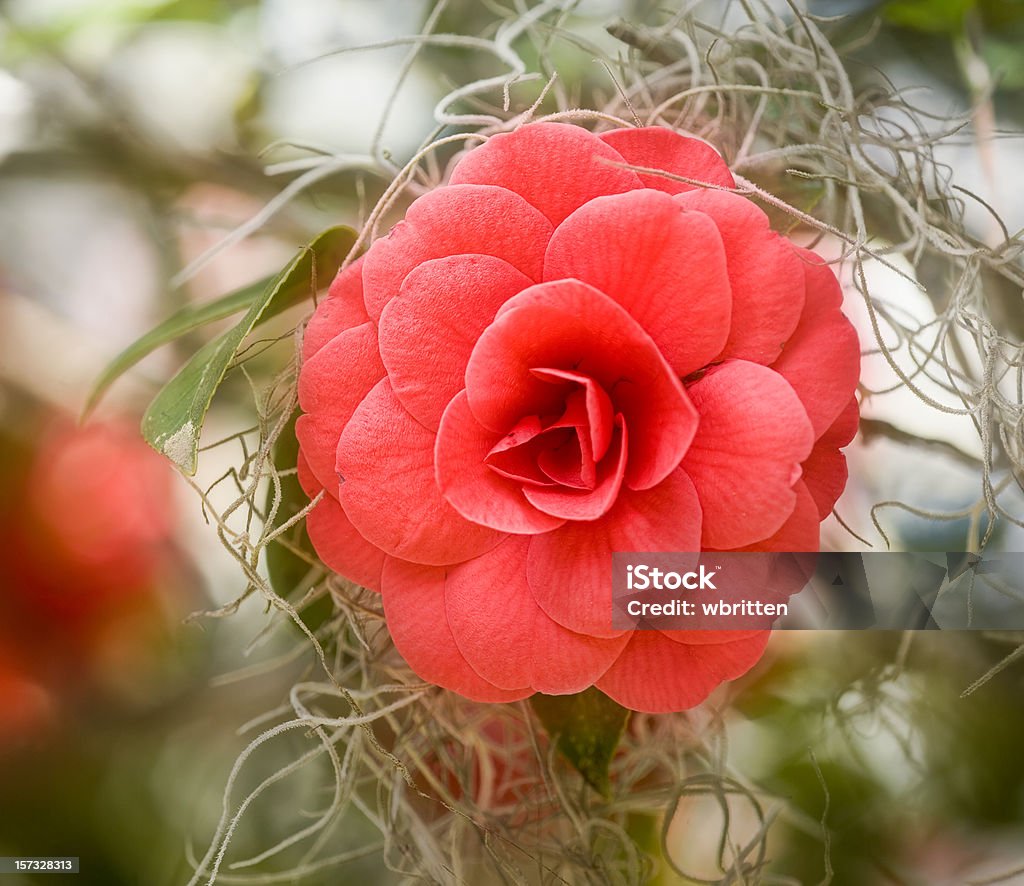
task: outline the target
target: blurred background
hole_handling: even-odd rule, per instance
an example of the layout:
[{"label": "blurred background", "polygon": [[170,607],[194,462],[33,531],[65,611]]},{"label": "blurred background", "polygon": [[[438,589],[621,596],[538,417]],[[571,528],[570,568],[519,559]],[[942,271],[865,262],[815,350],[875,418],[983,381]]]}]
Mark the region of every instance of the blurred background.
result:
[{"label": "blurred background", "polygon": [[[278,271],[300,245],[329,224],[359,224],[394,172],[434,130],[433,105],[459,84],[499,71],[492,56],[464,47],[427,47],[406,71],[407,37],[424,29],[491,37],[496,19],[534,5],[518,0],[449,2],[435,22],[433,4],[416,0],[8,0],[0,5],[0,539],[0,855],[80,855],[79,883],[183,885],[214,829],[230,767],[248,739],[239,727],[281,702],[303,665],[225,679],[251,663],[265,613],[255,600],[231,620],[185,622],[190,613],[227,604],[245,581],[204,518],[200,499],[137,434],[139,416],[154,392],[202,341],[192,334],[152,355],[116,384],[87,424],[78,422],[90,388],[107,361],[162,318]],[[1022,639],[1011,634],[821,635],[776,636],[767,660],[728,694],[729,763],[786,806],[772,832],[765,882],[863,884],[1024,883],[1024,670],[1008,658]],[[810,6],[852,50],[851,74],[888,77],[939,118],[977,107],[970,125],[942,149],[961,183],[997,208],[1011,234],[1023,228],[1024,0],[818,0]],[[924,451],[877,439],[853,455],[855,483],[840,506],[858,532],[869,533],[867,509],[884,494],[952,511],[975,499],[978,440],[969,420],[942,419],[899,393],[873,402],[871,416],[950,445]],[[667,851],[677,865],[713,880],[720,809],[684,799],[666,827]],[[268,846],[324,799],[315,780],[253,813],[238,838],[243,852]],[[562,26],[613,55],[622,49],[604,29],[617,15],[643,21],[655,3],[586,0]],[[888,525],[905,548],[960,550],[971,532],[967,518],[937,523],[896,513]],[[218,396],[207,438],[228,436],[247,423],[244,380],[234,378]],[[401,882],[373,851],[347,865],[308,877],[303,883]],[[612,88],[603,69],[577,50],[558,72],[583,97]],[[934,304],[880,268],[878,280],[922,323],[935,316]],[[198,489],[222,479],[238,455],[213,448],[201,458]],[[666,809],[650,808],[634,821],[630,834],[654,852]],[[370,845],[373,835],[354,822],[337,842],[338,853]],[[259,230],[195,268],[205,255],[256,218]],[[975,203],[968,216],[979,239],[992,237],[992,215]],[[727,27],[734,4],[704,3],[705,13]],[[289,644],[262,639],[254,658],[271,659]],[[997,544],[1020,550],[1019,530],[998,535]],[[662,862],[653,882],[684,882]],[[833,543],[857,547],[832,524]],[[277,208],[271,201],[291,187],[297,193]],[[997,671],[985,684],[961,698],[979,677]],[[10,875],[11,886],[47,880]],[[337,168],[323,167],[323,157],[345,158]],[[222,482],[210,498],[231,496]],[[515,105],[528,107],[540,85]],[[272,863],[245,870],[270,875]]]}]

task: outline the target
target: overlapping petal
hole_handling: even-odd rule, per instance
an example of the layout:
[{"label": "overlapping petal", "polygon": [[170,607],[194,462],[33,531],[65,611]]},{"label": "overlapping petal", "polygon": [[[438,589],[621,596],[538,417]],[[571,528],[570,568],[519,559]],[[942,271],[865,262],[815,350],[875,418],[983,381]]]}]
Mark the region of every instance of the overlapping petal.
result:
[{"label": "overlapping petal", "polygon": [[318,305],[306,328],[303,338],[303,359],[308,361],[319,349],[340,333],[370,320],[364,305],[362,286],[362,256],[338,273],[330,285],[327,298]]},{"label": "overlapping petal", "polygon": [[544,269],[545,281],[572,278],[588,283],[619,303],[650,336],[678,375],[687,376],[719,356],[729,337],[732,302],[725,248],[716,223],[702,212],[683,211],[674,199],[658,191],[646,189],[619,195],[594,199],[571,215],[555,231],[548,246]]},{"label": "overlapping petal", "polygon": [[731,327],[725,345],[715,361],[733,358],[768,364],[775,360],[797,326],[805,300],[805,286],[800,259],[791,243],[770,229],[769,220],[763,211],[747,198],[729,192],[698,189],[676,196],[675,201],[687,209],[704,213],[713,220],[724,245],[732,297]]},{"label": "overlapping petal", "polygon": [[642,492],[623,490],[611,511],[601,519],[590,523],[571,522],[554,531],[535,536],[530,542],[527,572],[530,587],[537,603],[555,621],[568,629],[598,637],[616,637],[623,632],[612,628],[612,554],[617,551],[695,551],[700,549],[701,529],[701,509],[693,483],[681,468],[653,488]]},{"label": "overlapping petal", "polygon": [[857,430],[859,419],[858,401],[854,397],[836,420],[815,443],[811,453],[802,466],[804,480],[810,493],[818,507],[819,515],[822,520],[828,517],[844,489],[848,478],[848,470],[845,454],[840,450],[852,440]]},{"label": "overlapping petal", "polygon": [[381,588],[381,573],[385,556],[383,551],[360,534],[336,499],[326,494],[306,517],[306,527],[310,540],[322,561],[333,571],[359,585],[379,592]]},{"label": "overlapping petal", "polygon": [[[329,568],[358,585],[380,592],[381,574],[385,557],[384,552],[366,540],[355,528],[336,499],[336,485],[335,492],[326,489],[323,497],[306,517],[306,529],[312,543],[320,558]],[[301,451],[298,458],[297,471],[300,482],[305,492],[311,499],[316,497],[323,488],[312,472]]]},{"label": "overlapping petal", "polygon": [[455,563],[480,555],[500,542],[502,534],[465,519],[445,500],[435,482],[434,459],[434,435],[420,424],[400,405],[387,379],[382,379],[365,397],[344,429],[337,446],[337,470],[342,480],[338,497],[349,518],[361,534],[388,554],[417,563],[434,566]]},{"label": "overlapping petal", "polygon": [[487,255],[502,259],[534,281],[541,280],[544,253],[552,228],[546,218],[517,194],[504,188],[487,185],[454,185],[434,190],[417,199],[410,207],[403,221],[398,223],[385,238],[376,241],[364,259],[363,286],[366,309],[371,319],[378,320],[385,305],[398,294],[407,275],[422,262],[453,255],[468,254]]},{"label": "overlapping petal", "polygon": [[446,609],[449,623],[459,649],[476,672],[496,686],[513,689],[526,685],[545,694],[564,694],[583,691],[607,670],[624,646],[629,637],[603,639],[569,631],[547,616],[535,601],[525,576],[528,539],[511,536],[489,553],[449,570],[445,585]]},{"label": "overlapping petal", "polygon": [[769,368],[745,361],[730,361],[714,369],[689,387],[689,394],[700,415],[699,429],[682,464],[695,483],[703,512],[702,547],[720,549],[738,548],[769,536],[781,527],[796,505],[796,495],[791,488],[800,475],[800,464],[810,452],[814,441],[811,425],[799,399],[785,380]]},{"label": "overlapping petal", "polygon": [[380,358],[376,327],[369,321],[358,326],[345,330],[315,352],[303,365],[298,384],[298,401],[304,412],[296,421],[296,434],[305,457],[321,485],[336,495],[338,482],[335,467],[337,443],[342,431],[359,404],[374,385],[384,377],[385,370]]},{"label": "overlapping petal", "polygon": [[[620,128],[600,134],[599,138],[618,152],[628,164],[649,169],[657,169],[702,183],[728,188],[735,188],[735,181],[723,159],[713,147],[698,139],[684,136],[663,127]],[[647,173],[637,173],[643,186],[674,194],[692,190],[699,186],[663,176]]]},{"label": "overlapping petal", "polygon": [[458,648],[449,626],[445,609],[445,569],[419,565],[388,557],[384,568],[382,597],[389,631],[398,650],[413,670],[423,679],[480,702],[510,702],[529,696],[533,690],[527,687],[511,690],[501,689],[480,677],[470,666]]},{"label": "overlapping petal", "polygon": [[610,668],[596,683],[597,687],[622,705],[633,710],[652,713],[664,713],[687,709],[700,703],[721,683],[742,676],[761,658],[769,637],[770,631],[759,632],[747,638],[719,644],[684,644],[675,642],[657,631],[639,630],[629,634],[629,643]]},{"label": "overlapping petal", "polygon": [[447,404],[463,389],[466,365],[475,342],[505,301],[532,284],[531,280],[504,260],[484,255],[459,255],[424,262],[411,271],[402,283],[400,294],[385,307],[380,318],[380,353],[397,397],[411,414],[429,429],[436,430]]},{"label": "overlapping petal", "polygon": [[820,543],[820,518],[817,506],[805,482],[801,479],[794,484],[793,489],[795,500],[792,511],[780,528],[768,537],[738,549],[742,551],[786,552],[810,552],[818,550]]},{"label": "overlapping petal", "polygon": [[857,335],[851,323],[841,312],[842,292],[834,273],[816,254],[801,249],[806,287],[806,301],[798,324],[773,368],[789,382],[805,406],[816,436],[823,434],[847,405],[860,376],[860,351]]},{"label": "overlapping petal", "polygon": [[[729,562],[732,588],[757,588],[753,598],[766,603],[781,603],[803,588],[813,572],[813,561],[805,558],[772,562],[768,559],[757,558]],[[735,552],[817,552],[820,541],[820,521],[814,501],[802,479],[794,483],[795,506],[783,525],[771,536],[735,550]],[[747,638],[762,632],[756,629],[730,630],[693,629],[689,630],[661,630],[662,634],[673,642],[688,644],[718,644]],[[735,597],[724,597],[728,601],[739,602]]]},{"label": "overlapping petal", "polygon": [[631,171],[621,168],[623,155],[583,128],[554,123],[542,122],[521,127],[513,132],[491,136],[485,144],[467,153],[454,168],[450,179],[452,184],[476,184],[497,185],[515,192],[546,216],[553,225],[557,225],[576,209],[596,197],[619,193],[641,187],[640,179]]}]

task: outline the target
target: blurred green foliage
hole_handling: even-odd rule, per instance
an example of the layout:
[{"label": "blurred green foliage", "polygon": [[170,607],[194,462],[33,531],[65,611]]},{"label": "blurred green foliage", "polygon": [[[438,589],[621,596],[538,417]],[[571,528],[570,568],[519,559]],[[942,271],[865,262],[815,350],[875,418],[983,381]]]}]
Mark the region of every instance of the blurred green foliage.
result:
[{"label": "blurred green foliage", "polygon": [[891,0],[883,6],[886,18],[895,25],[933,33],[956,34],[962,29],[967,13],[978,6],[977,0]]},{"label": "blurred green foliage", "polygon": [[[953,46],[965,42],[977,52],[991,71],[998,91],[1012,92],[1024,88],[1024,2],[1020,0],[888,0],[882,7],[884,19],[892,26],[944,41]],[[943,53],[936,47],[920,56],[921,61],[933,63]]]}]

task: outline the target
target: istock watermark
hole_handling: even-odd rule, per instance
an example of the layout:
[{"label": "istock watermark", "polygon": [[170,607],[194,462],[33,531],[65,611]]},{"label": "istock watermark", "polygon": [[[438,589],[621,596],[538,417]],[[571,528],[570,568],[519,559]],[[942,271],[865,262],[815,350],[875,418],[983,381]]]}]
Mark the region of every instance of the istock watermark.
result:
[{"label": "istock watermark", "polygon": [[1002,552],[984,555],[964,552],[863,553],[795,552],[630,552],[613,554],[612,627],[617,629],[700,630],[817,629],[931,630],[936,629],[1024,630],[1024,552]]},{"label": "istock watermark", "polygon": [[631,590],[645,590],[652,588],[659,590],[676,590],[680,587],[691,590],[698,589],[702,590],[706,589],[715,590],[713,582],[715,572],[706,572],[704,564],[700,564],[698,572],[681,573],[672,571],[664,572],[658,568],[643,564],[637,565],[627,564],[627,588]]}]

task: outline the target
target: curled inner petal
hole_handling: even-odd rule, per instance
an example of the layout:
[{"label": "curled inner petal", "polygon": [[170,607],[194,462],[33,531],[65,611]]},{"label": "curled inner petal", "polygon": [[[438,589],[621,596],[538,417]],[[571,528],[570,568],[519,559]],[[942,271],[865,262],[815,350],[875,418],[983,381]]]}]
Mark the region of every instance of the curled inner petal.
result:
[{"label": "curled inner petal", "polygon": [[[546,445],[552,445],[552,435],[546,432],[542,420],[536,416],[526,416],[510,432],[495,443],[484,459],[484,463],[496,473],[507,478],[540,485],[549,485],[555,482],[539,468],[538,460]],[[555,443],[559,445],[571,435],[563,429]]]},{"label": "curled inner petal", "polygon": [[505,476],[485,461],[494,449],[500,435],[480,424],[469,407],[464,390],[451,401],[442,418],[435,444],[434,459],[437,485],[446,500],[463,516],[476,523],[510,533],[531,535],[549,531],[563,524],[564,520],[539,511],[525,499],[522,481]]},{"label": "curled inner petal", "polygon": [[622,416],[632,438],[624,481],[633,489],[647,489],[664,479],[680,462],[696,432],[697,415],[681,383],[648,334],[624,309],[598,290],[576,280],[561,280],[531,287],[506,302],[493,323],[480,336],[466,370],[466,392],[470,410],[481,425],[502,436],[525,415],[543,416],[558,413],[566,402],[565,385],[552,384],[552,369],[589,378],[608,395],[607,405],[595,391],[588,391],[593,405],[591,448],[598,452],[605,442],[611,407]]},{"label": "curled inner petal", "polygon": [[563,485],[581,490],[593,490],[597,482],[598,462],[608,453],[613,427],[610,398],[593,380],[575,373],[549,369],[533,370],[536,377],[564,386],[580,385],[570,391],[561,415],[555,419],[545,420],[538,416],[528,416],[520,420],[509,433],[498,440],[484,460],[487,465],[503,476],[537,486]]},{"label": "curled inner petal", "polygon": [[539,368],[533,370],[533,375],[556,384],[563,382],[572,382],[582,387],[584,396],[581,404],[586,412],[586,420],[590,435],[590,446],[595,460],[603,458],[611,441],[613,408],[610,398],[601,386],[593,379],[576,372],[551,368]]},{"label": "curled inner petal", "polygon": [[625,473],[629,453],[627,433],[621,414],[615,420],[616,428],[608,455],[594,468],[592,481],[584,486],[567,483],[555,488],[524,488],[524,497],[540,510],[553,516],[576,520],[594,520],[608,512],[614,503],[620,491]]}]

